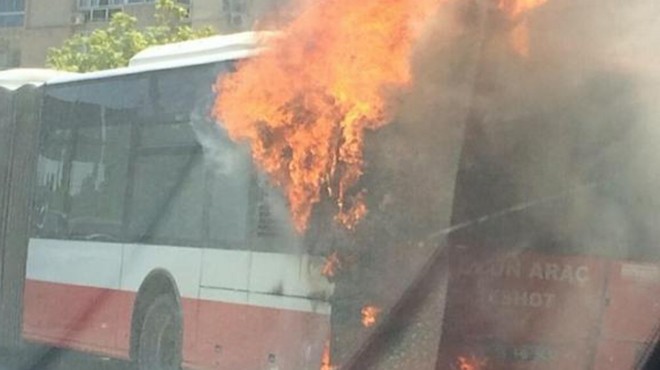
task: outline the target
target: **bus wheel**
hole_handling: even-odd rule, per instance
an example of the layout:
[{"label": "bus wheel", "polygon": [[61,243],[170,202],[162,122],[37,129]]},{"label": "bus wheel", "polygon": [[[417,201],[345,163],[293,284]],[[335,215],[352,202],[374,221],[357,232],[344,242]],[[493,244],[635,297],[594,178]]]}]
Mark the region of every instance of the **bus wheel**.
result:
[{"label": "bus wheel", "polygon": [[143,324],[139,336],[139,344],[136,363],[138,370],[180,370],[182,359],[182,325],[178,306],[174,296],[167,294],[157,296],[148,308],[144,317]]}]

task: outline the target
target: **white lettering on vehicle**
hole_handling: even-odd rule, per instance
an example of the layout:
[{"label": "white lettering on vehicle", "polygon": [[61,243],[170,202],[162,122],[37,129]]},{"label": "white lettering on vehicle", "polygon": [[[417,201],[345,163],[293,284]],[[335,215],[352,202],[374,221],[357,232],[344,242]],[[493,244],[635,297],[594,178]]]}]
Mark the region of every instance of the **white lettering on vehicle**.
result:
[{"label": "white lettering on vehicle", "polygon": [[575,267],[575,266],[568,264],[562,265],[554,263],[548,263],[534,262],[531,267],[527,278],[551,281],[564,282],[572,284],[585,284],[588,280],[588,267],[583,265]]},{"label": "white lettering on vehicle", "polygon": [[474,275],[499,278],[500,277],[509,277],[520,278],[522,275],[522,268],[520,260],[516,259],[505,259],[507,260],[490,261],[486,263],[471,262],[463,265],[460,271],[459,271],[461,275]]},{"label": "white lettering on vehicle", "polygon": [[488,291],[487,298],[489,303],[500,306],[515,307],[549,308],[555,304],[556,296],[554,293],[533,292],[514,290],[496,290]]},{"label": "white lettering on vehicle", "polygon": [[537,280],[552,281],[571,284],[586,284],[589,280],[589,267],[585,265],[579,265],[555,263],[551,262],[533,262],[526,266],[517,258],[507,258],[507,259],[483,262],[475,262],[473,261],[463,264],[458,272],[462,276],[478,276],[488,278],[525,278]]}]

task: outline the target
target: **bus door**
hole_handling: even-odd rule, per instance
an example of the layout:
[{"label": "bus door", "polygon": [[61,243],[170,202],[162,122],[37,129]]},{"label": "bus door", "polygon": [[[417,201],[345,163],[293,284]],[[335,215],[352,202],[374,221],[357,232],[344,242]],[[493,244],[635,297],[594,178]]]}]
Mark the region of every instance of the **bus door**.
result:
[{"label": "bus door", "polygon": [[196,96],[191,123],[204,158],[200,163],[200,177],[205,178],[203,204],[206,227],[201,271],[198,313],[197,362],[228,368],[263,368],[269,366],[284,368],[312,368],[319,366],[324,340],[328,337],[330,306],[327,300],[332,286],[320,273],[324,258],[311,255],[303,244],[302,238],[294,232],[284,195],[253,165],[248,146],[231,140],[224,128],[213,120],[208,113],[213,101],[211,86],[204,81],[211,81],[233,69],[232,63],[224,63],[212,68],[200,69],[186,78],[198,80],[196,91],[190,91],[188,96]]}]

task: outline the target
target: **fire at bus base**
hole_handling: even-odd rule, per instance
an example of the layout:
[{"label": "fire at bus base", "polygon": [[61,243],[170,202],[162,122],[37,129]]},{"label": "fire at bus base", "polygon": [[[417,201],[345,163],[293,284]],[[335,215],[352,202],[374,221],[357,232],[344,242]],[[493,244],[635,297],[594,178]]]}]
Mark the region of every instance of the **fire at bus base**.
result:
[{"label": "fire at bus base", "polygon": [[[412,68],[413,51],[424,27],[438,10],[443,0],[371,0],[365,1],[337,0],[320,2],[308,7],[284,29],[279,37],[264,40],[265,51],[256,57],[240,62],[235,73],[217,80],[214,115],[234,141],[250,143],[253,160],[269,177],[271,182],[284,190],[289,204],[290,216],[298,233],[306,232],[314,206],[326,197],[334,202],[337,207],[335,221],[352,231],[368,211],[365,198],[368,189],[361,187],[360,179],[364,171],[364,137],[366,131],[378,129],[389,123],[397,108],[396,96],[415,83]],[[514,26],[510,32],[510,46],[521,56],[529,56],[529,38],[526,14],[548,0],[493,0],[494,6],[506,15]],[[327,258],[322,270],[324,276],[333,279],[342,265],[338,251],[333,251]],[[366,329],[374,326],[382,309],[369,305],[362,308],[362,324]],[[325,359],[324,366],[332,366]]]}]

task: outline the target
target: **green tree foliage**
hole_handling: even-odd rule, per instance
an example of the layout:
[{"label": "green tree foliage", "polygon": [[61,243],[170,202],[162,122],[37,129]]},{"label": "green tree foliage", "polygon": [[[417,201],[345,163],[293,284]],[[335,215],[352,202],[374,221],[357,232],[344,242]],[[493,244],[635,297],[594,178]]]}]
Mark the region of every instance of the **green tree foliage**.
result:
[{"label": "green tree foliage", "polygon": [[61,47],[49,49],[47,57],[47,66],[55,69],[74,72],[86,72],[127,66],[130,58],[140,51],[150,46],[195,39],[210,36],[215,33],[213,29],[209,27],[194,29],[186,21],[188,10],[175,0],[158,0],[156,4],[155,25],[143,28],[138,28],[138,20],[131,15],[121,12],[114,14],[109,24],[105,27],[96,29],[89,34],[77,34],[66,40]]}]

